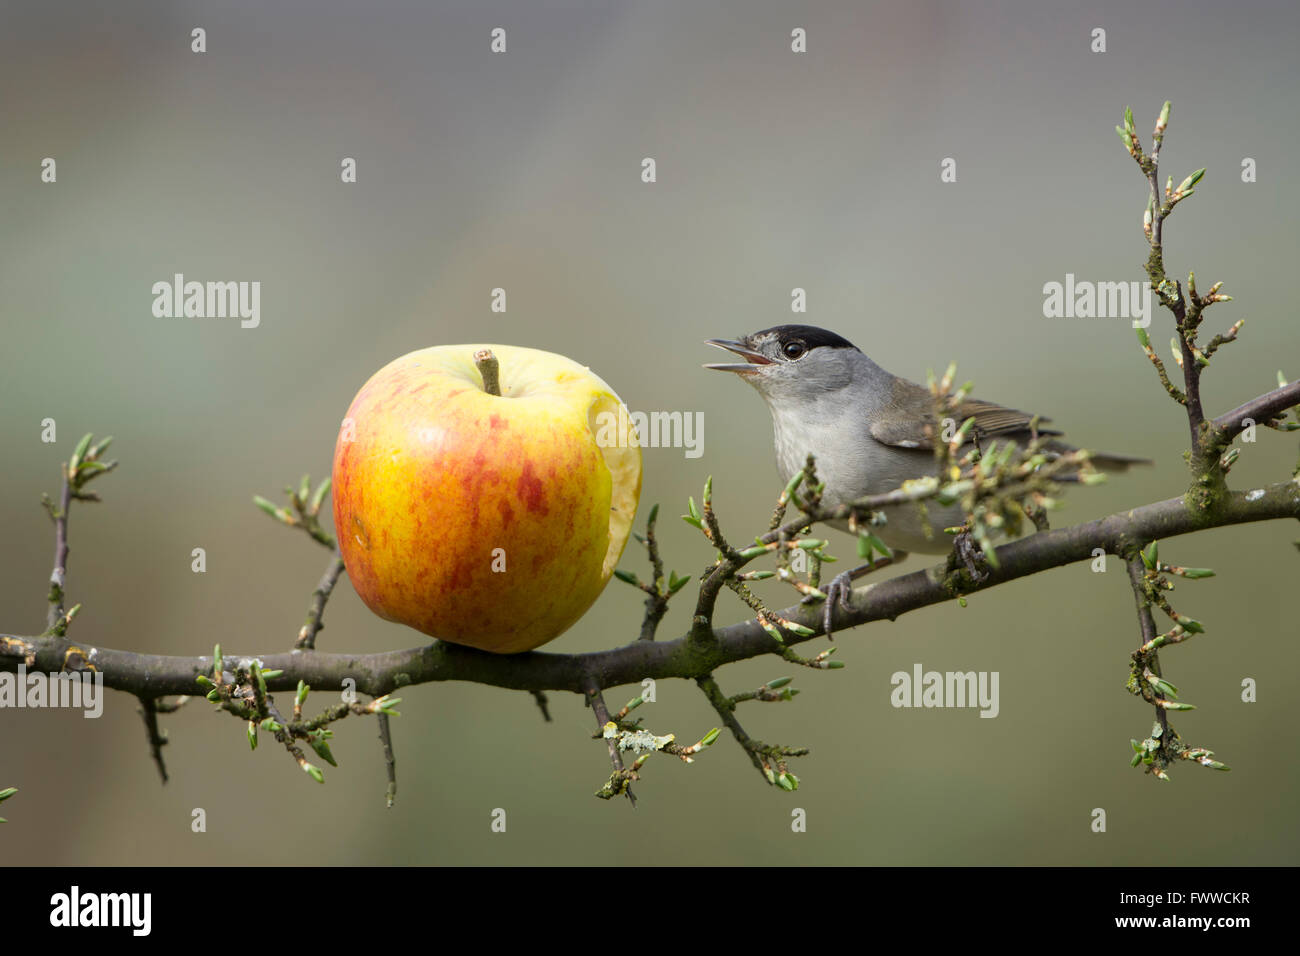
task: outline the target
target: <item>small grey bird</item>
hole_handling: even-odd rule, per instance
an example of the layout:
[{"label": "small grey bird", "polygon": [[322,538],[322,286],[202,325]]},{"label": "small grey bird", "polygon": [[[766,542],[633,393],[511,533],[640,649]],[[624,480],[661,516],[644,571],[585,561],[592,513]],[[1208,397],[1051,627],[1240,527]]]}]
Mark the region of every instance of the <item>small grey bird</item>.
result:
[{"label": "small grey bird", "polygon": [[[756,332],[739,340],[710,339],[706,343],[727,350],[745,359],[744,363],[710,364],[704,367],[736,373],[759,392],[772,414],[777,466],[783,481],[802,469],[809,453],[815,454],[818,478],[826,484],[822,503],[832,507],[900,487],[903,481],[936,473],[931,436],[942,429],[925,427],[934,422],[933,400],[929,389],[882,369],[848,340],[829,330],[803,325],[783,325]],[[887,524],[874,530],[887,545],[904,552],[943,553],[952,550],[952,541],[941,529],[963,523],[960,507],[929,504],[931,535],[927,535],[916,506],[909,504],[884,509]],[[1014,441],[1023,446],[1033,439],[1033,415],[977,399],[969,399],[957,410],[956,422],[975,417],[973,441]],[[1116,455],[1093,454],[1091,460],[1098,468],[1119,471],[1148,460]],[[836,577],[833,588],[846,608],[847,586],[856,569]],[[1065,452],[1075,449],[1053,439],[1049,451]],[[1038,427],[1038,436],[1054,436],[1062,433]],[[833,601],[825,602],[828,624]],[[847,531],[847,521],[832,525]]]}]

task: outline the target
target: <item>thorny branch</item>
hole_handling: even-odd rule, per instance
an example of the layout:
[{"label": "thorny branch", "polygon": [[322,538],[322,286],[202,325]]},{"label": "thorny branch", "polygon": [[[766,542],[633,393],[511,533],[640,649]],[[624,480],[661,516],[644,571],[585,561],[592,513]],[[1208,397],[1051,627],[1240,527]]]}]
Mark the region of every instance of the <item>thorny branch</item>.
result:
[{"label": "thorny branch", "polygon": [[[624,794],[634,809],[636,806],[636,798],[630,787],[631,782],[638,779],[639,762],[630,770],[626,768],[619,748],[617,739],[611,736],[606,736],[608,750],[613,770],[609,779],[596,795],[605,800]],[[609,713],[600,689],[592,685],[586,692],[586,698],[595,715],[598,731],[594,736],[598,738],[602,736],[604,727],[611,722]]]},{"label": "thorny branch", "polygon": [[[1149,248],[1146,270],[1153,293],[1174,318],[1173,358],[1183,372],[1183,389],[1173,386],[1143,327],[1138,329],[1139,341],[1167,393],[1185,408],[1192,443],[1188,458],[1193,480],[1185,499],[1187,509],[1208,516],[1222,511],[1227,494],[1226,476],[1240,452],[1235,449],[1223,455],[1231,440],[1255,422],[1283,430],[1297,429],[1277,416],[1300,401],[1300,387],[1287,385],[1279,373],[1279,388],[1208,422],[1204,416],[1200,390],[1201,377],[1219,348],[1235,341],[1245,321],[1239,319],[1225,332],[1214,336],[1202,350],[1196,341],[1206,308],[1232,298],[1219,292],[1223,283],[1215,283],[1204,296],[1197,292],[1195,273],[1189,271],[1186,288],[1166,275],[1163,251],[1163,225],[1178,203],[1191,196],[1206,170],[1192,172],[1175,188],[1169,176],[1162,191],[1159,184],[1159,156],[1171,113],[1171,103],[1165,102],[1153,129],[1151,154],[1143,152],[1131,109],[1125,111],[1123,124],[1115,129],[1148,182],[1149,194],[1142,224]],[[1160,779],[1169,780],[1166,769],[1173,759],[1191,759],[1216,769],[1227,769],[1203,748],[1187,748],[1170,724],[1168,711],[1192,709],[1191,705],[1177,702],[1177,689],[1162,677],[1158,656],[1159,647],[1178,643],[1205,629],[1199,622],[1176,612],[1163,592],[1174,587],[1164,573],[1195,579],[1214,574],[1208,569],[1190,569],[1160,564],[1156,537],[1149,538],[1125,556],[1138,613],[1140,643],[1134,654],[1128,689],[1156,706],[1156,722],[1147,740],[1133,740],[1133,766],[1141,764]],[[1159,608],[1175,622],[1170,631],[1157,635],[1151,608]]]},{"label": "thorny branch", "polygon": [[[282,653],[257,655],[264,667],[263,677],[270,692],[293,690],[299,680],[319,690],[342,690],[352,680],[358,692],[380,696],[406,684],[459,680],[518,690],[565,691],[585,695],[593,681],[605,688],[652,679],[705,677],[728,663],[782,651],[754,618],[740,623],[715,628],[713,645],[701,651],[688,633],[673,641],[632,642],[622,647],[588,654],[529,653],[509,656],[494,655],[442,642],[375,654]],[[1168,499],[1079,525],[1034,534],[1000,546],[986,580],[964,588],[944,564],[895,577],[855,593],[851,611],[840,615],[838,627],[849,628],[876,620],[891,620],[911,611],[991,588],[1047,569],[1092,559],[1095,547],[1123,557],[1147,542],[1216,527],[1280,518],[1300,519],[1300,485],[1289,480],[1258,489],[1262,494],[1231,493],[1213,516],[1188,510],[1181,498]],[[74,648],[93,659],[108,688],[156,696],[189,693],[198,676],[212,673],[213,658],[147,655],[79,642],[55,635],[24,637],[0,634],[0,670],[15,670],[20,663],[32,670],[59,672]],[[786,634],[787,645],[794,646],[820,633],[820,614],[801,603],[777,612],[777,616],[803,621],[811,635]]]},{"label": "thorny branch", "polygon": [[658,626],[667,611],[669,599],[691,580],[685,576],[679,577],[674,570],[665,582],[664,567],[655,533],[659,507],[656,503],[651,509],[646,524],[646,530],[644,535],[633,532],[634,538],[646,548],[652,568],[652,579],[650,583],[643,582],[633,573],[618,568],[614,573],[619,579],[640,589],[646,593],[645,611],[638,640],[654,641]]},{"label": "thorny branch", "polygon": [[63,610],[67,583],[67,563],[69,551],[68,532],[68,517],[72,500],[101,501],[97,493],[85,490],[85,486],[96,477],[114,470],[119,465],[117,461],[103,461],[101,457],[113,439],[110,435],[92,446],[93,434],[88,433],[78,442],[69,461],[62,465],[62,480],[59,501],[56,506],[47,495],[42,495],[42,503],[55,524],[55,552],[48,596],[47,633],[64,634],[80,606],[75,606],[69,611]]},{"label": "thorny branch", "polygon": [[141,714],[145,724],[151,755],[159,771],[163,784],[169,780],[161,750],[169,741],[159,727],[157,717],[159,712],[158,701],[148,697],[140,697]]},{"label": "thorny branch", "polygon": [[[315,591],[293,652],[240,657],[163,657],[71,642],[65,633],[78,608],[64,611],[70,501],[99,499],[83,485],[117,464],[98,461],[108,439],[92,448],[86,435],[66,467],[59,502],[43,501],[55,524],[55,560],[45,632],[33,637],[0,634],[0,670],[99,670],[106,686],[138,696],[156,763],[165,780],[158,715],[175,709],[162,696],[190,694],[197,682],[220,707],[246,722],[250,746],[256,747],[258,730],[268,730],[313,779],[323,779],[297,744],[303,741],[331,765],[328,725],[351,714],[377,715],[388,775],[388,802],[396,790],[388,716],[397,700],[386,695],[407,684],[460,680],[532,692],[547,717],[545,690],[579,693],[591,704],[614,771],[599,796],[627,795],[649,755],[661,751],[688,762],[718,737],[716,729],[688,747],[648,731],[628,715],[645,700],[640,695],[611,717],[602,691],[648,679],[693,679],[766,781],[787,790],[799,786],[785,759],[808,751],[755,741],[735,718],[740,703],[793,700],[788,677],[728,698],[714,676],[727,663],[769,654],[818,670],[836,669],[830,649],[805,660],[792,648],[826,631],[820,575],[828,542],[808,536],[816,524],[846,519],[857,533],[860,556],[891,555],[875,533],[884,507],[912,503],[925,519],[927,503],[960,503],[967,523],[956,531],[977,543],[942,564],[855,590],[833,623],[846,629],[973,594],[1054,567],[1092,559],[1097,548],[1125,559],[1137,607],[1140,645],[1133,653],[1129,689],[1156,707],[1157,719],[1148,739],[1133,742],[1136,764],[1162,779],[1175,758],[1223,769],[1207,750],[1185,746],[1168,721],[1168,711],[1190,708],[1162,675],[1157,651],[1205,630],[1200,623],[1174,610],[1164,592],[1172,587],[1166,575],[1197,579],[1213,572],[1161,563],[1154,542],[1205,529],[1280,518],[1300,519],[1300,475],[1243,493],[1229,489],[1224,478],[1240,451],[1228,446],[1253,423],[1290,431],[1300,427],[1283,416],[1300,403],[1300,383],[1286,383],[1210,421],[1201,407],[1200,376],[1220,347],[1237,340],[1240,320],[1201,349],[1196,336],[1206,307],[1227,300],[1218,283],[1201,296],[1190,273],[1186,288],[1164,275],[1163,224],[1177,204],[1190,195],[1204,171],[1158,190],[1158,157],[1170,113],[1167,103],[1156,126],[1151,155],[1143,153],[1128,110],[1119,133],[1147,179],[1151,193],[1143,223],[1150,247],[1146,270],[1156,295],[1175,320],[1175,360],[1183,372],[1181,389],[1173,383],[1142,329],[1138,335],[1166,391],[1185,409],[1190,427],[1192,481],[1186,494],[1067,528],[1047,530],[1044,513],[1055,505],[1059,480],[1094,480],[1086,452],[1054,455],[1037,437],[1025,448],[975,442],[970,420],[935,444],[936,473],[848,505],[826,509],[812,458],[783,490],[767,530],[745,546],[725,538],[708,481],[700,505],[689,499],[686,521],[699,529],[716,553],[699,577],[699,592],[688,631],[674,641],[654,640],[670,600],[691,578],[666,573],[654,530],[659,509],[652,508],[642,541],[652,568],[650,583],[620,569],[616,575],[647,593],[646,610],[637,639],[621,647],[590,654],[527,653],[502,657],[442,642],[378,654],[326,654],[313,649],[326,603],[342,571],[335,540],[318,522],[328,480],[311,493],[308,479],[289,489],[290,509],[254,499],[274,519],[301,529],[335,555]],[[308,720],[301,713],[309,689],[340,690],[347,686],[375,697],[368,705],[346,699]],[[798,602],[779,611],[768,608],[748,585],[772,577],[795,589]],[[937,421],[956,408],[969,386],[954,391],[952,368],[931,385]],[[733,590],[755,617],[726,627],[713,623],[722,590]],[[1027,516],[1038,533],[994,547],[996,534],[1018,534]],[[292,718],[281,713],[273,694],[294,690]],[[745,570],[753,561],[772,554],[776,570]],[[1157,633],[1153,607],[1174,621],[1169,631]],[[629,768],[622,754],[637,754]]]}]

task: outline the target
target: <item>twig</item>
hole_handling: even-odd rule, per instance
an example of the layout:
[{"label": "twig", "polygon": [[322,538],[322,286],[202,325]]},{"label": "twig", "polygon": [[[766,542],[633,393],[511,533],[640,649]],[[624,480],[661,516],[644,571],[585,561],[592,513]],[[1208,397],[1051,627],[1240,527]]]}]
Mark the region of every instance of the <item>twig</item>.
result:
[{"label": "twig", "polygon": [[313,593],[306,621],[300,631],[294,646],[301,650],[315,650],[315,637],[324,626],[322,618],[325,605],[345,568],[344,562],[336,551],[334,556]]},{"label": "twig", "polygon": [[1161,384],[1173,400],[1183,405],[1187,404],[1186,394],[1171,383],[1164,364],[1150,344],[1149,337],[1145,329],[1138,329],[1138,335],[1139,341],[1146,356],[1156,369]]},{"label": "twig", "polygon": [[288,526],[301,528],[314,540],[332,552],[338,552],[336,539],[321,526],[319,516],[324,499],[330,490],[331,479],[327,477],[320,482],[315,491],[311,493],[309,475],[304,475],[297,488],[290,486],[285,488],[293,512],[278,506],[258,494],[253,497],[254,504],[272,518]]},{"label": "twig", "polygon": [[664,574],[664,565],[659,550],[655,530],[658,513],[657,503],[651,510],[647,520],[644,541],[652,567],[653,579],[653,587],[645,587],[647,594],[643,619],[638,639],[644,641],[654,640],[658,625],[666,613],[672,591],[665,585]]},{"label": "twig", "polygon": [[755,767],[766,780],[767,775],[763,762],[753,745],[753,741],[734,715],[735,705],[721,690],[714,677],[710,674],[696,679],[697,684],[724,724],[751,760]]},{"label": "twig", "polygon": [[1225,333],[1215,335],[1203,350],[1203,354],[1204,358],[1209,359],[1222,345],[1227,344],[1236,340],[1236,336],[1244,325],[1244,319],[1240,319],[1231,326],[1229,330]]},{"label": "twig", "polygon": [[158,710],[155,700],[150,697],[143,696],[138,698],[141,706],[140,713],[143,718],[150,747],[150,752],[160,774],[162,783],[166,784],[169,778],[162,753],[161,748],[169,742],[166,737],[160,730],[157,718]]},{"label": "twig", "polygon": [[614,570],[614,576],[646,593],[645,611],[638,637],[638,641],[654,641],[658,627],[666,613],[670,599],[691,580],[686,576],[679,577],[675,571],[670,572],[665,581],[664,566],[655,532],[659,507],[656,503],[650,510],[646,524],[646,531],[644,535],[633,532],[633,538],[646,547],[652,568],[652,579],[649,583],[641,581],[634,573],[621,569]]},{"label": "twig", "polygon": [[[761,554],[777,551],[803,550],[820,559],[825,542],[818,540],[791,540],[799,529],[818,519],[808,510],[817,508],[816,504],[805,502],[800,505],[804,510],[800,517],[780,527],[774,527],[784,515],[786,504],[794,496],[801,481],[810,480],[813,465],[811,455],[803,470],[791,479],[780,497],[772,519],[772,529],[757,539],[757,545],[741,551],[728,544],[722,533],[712,506],[712,478],[707,479],[704,490],[702,512],[695,508],[693,499],[688,502],[691,514],[684,517],[702,532],[720,553],[714,563],[703,572],[690,634],[691,640],[704,647],[714,640],[713,621],[717,599],[724,587],[731,587],[745,599],[749,592],[743,585],[736,587],[737,572]],[[779,643],[781,638],[766,613],[760,610],[758,620]],[[803,634],[799,626],[784,618],[779,624]],[[820,501],[820,496],[814,488],[811,497],[812,502]]]},{"label": "twig", "polygon": [[735,716],[736,700],[727,697],[721,690],[712,674],[696,678],[697,684],[717,713],[720,719],[750,758],[755,767],[768,783],[786,790],[798,789],[799,779],[788,768],[784,758],[790,756],[806,756],[810,751],[806,748],[797,748],[766,744],[749,736]]},{"label": "twig", "polygon": [[793,697],[799,694],[799,690],[788,686],[793,679],[786,677],[770,681],[751,691],[732,695],[727,699],[733,705],[749,701],[773,702],[793,700]]},{"label": "twig", "polygon": [[[1135,552],[1125,559],[1132,589],[1135,597],[1140,635],[1139,647],[1145,646],[1155,638],[1157,633],[1151,610],[1151,602],[1144,585],[1146,573],[1145,566],[1139,554]],[[1167,732],[1169,728],[1168,713],[1164,708],[1157,706],[1155,710],[1163,732]],[[1161,676],[1157,651],[1152,650],[1149,657],[1151,669],[1157,677]]]},{"label": "twig", "polygon": [[[628,771],[625,766],[615,738],[606,738],[607,745],[613,770],[607,788],[615,794],[623,792],[635,810],[637,799],[631,789],[631,781],[636,778],[635,771]],[[591,684],[585,691],[585,696],[596,718],[598,736],[602,735],[605,725],[610,722],[609,712],[599,688]]]},{"label": "twig", "polygon": [[384,756],[387,776],[386,799],[386,806],[391,809],[394,804],[397,786],[394,750],[392,745],[390,724],[388,714],[381,712],[376,715],[378,719],[379,735]]},{"label": "twig", "polygon": [[540,710],[545,722],[552,722],[552,718],[549,711],[549,701],[544,691],[536,690],[530,692],[534,698],[536,703]]},{"label": "twig", "polygon": [[71,498],[71,484],[65,464],[58,508],[51,511],[55,525],[55,545],[54,564],[50,579],[50,589],[48,595],[47,627],[53,629],[65,613],[63,605],[66,585],[66,569],[69,550],[68,539],[68,514]]},{"label": "twig", "polygon": [[46,495],[42,495],[42,503],[55,524],[55,554],[48,595],[47,632],[62,636],[77,609],[64,612],[69,547],[68,540],[68,517],[71,500],[100,501],[99,495],[83,490],[86,484],[100,475],[108,473],[117,467],[118,461],[103,462],[100,457],[113,440],[111,435],[92,445],[94,434],[88,433],[79,440],[68,462],[63,464],[59,503],[56,507]]},{"label": "twig", "polygon": [[1225,445],[1247,428],[1246,421],[1264,422],[1276,418],[1288,409],[1300,405],[1300,381],[1296,381],[1263,394],[1214,419],[1213,424],[1216,434],[1215,438],[1221,445]]}]

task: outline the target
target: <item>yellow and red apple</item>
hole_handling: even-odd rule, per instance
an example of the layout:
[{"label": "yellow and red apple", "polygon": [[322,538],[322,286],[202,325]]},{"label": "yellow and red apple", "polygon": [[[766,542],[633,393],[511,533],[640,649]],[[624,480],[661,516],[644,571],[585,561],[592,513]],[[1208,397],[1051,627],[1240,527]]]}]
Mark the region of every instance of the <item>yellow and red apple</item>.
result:
[{"label": "yellow and red apple", "polygon": [[[373,613],[439,639],[498,653],[523,652],[551,641],[579,619],[602,592],[627,542],[639,497],[642,459],[636,436],[617,394],[591,370],[565,357],[539,350],[501,345],[454,345],[421,349],[398,358],[376,373],[357,393],[340,429],[333,465],[333,509],[338,542],[352,586]],[[487,392],[474,355],[489,348],[499,363],[499,395]]]}]

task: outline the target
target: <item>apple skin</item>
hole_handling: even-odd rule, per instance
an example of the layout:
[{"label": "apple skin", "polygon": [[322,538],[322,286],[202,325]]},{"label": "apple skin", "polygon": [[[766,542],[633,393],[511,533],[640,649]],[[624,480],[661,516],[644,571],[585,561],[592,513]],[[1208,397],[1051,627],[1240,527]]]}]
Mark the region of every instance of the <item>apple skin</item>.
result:
[{"label": "apple skin", "polygon": [[[543,351],[502,345],[455,345],[422,349],[398,358],[376,373],[358,392],[340,429],[332,475],[334,521],[340,549],[353,588],[373,613],[440,639],[496,653],[525,652],[554,639],[579,619],[602,592],[627,541],[640,492],[641,454],[630,424],[620,443],[596,440],[598,413],[617,415],[622,402],[600,378],[571,359]],[[487,347],[499,360],[501,396],[487,394],[472,356]]]}]

